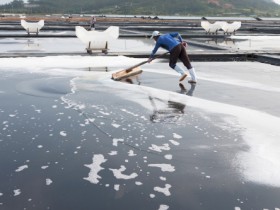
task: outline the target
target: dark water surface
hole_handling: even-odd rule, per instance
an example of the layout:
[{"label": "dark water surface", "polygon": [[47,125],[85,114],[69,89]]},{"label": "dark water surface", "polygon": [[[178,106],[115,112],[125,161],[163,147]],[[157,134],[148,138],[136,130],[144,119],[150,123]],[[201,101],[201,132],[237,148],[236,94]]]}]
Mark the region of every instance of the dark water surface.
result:
[{"label": "dark water surface", "polygon": [[[266,91],[268,95],[273,94],[275,101],[279,101],[278,87],[269,91],[268,87],[258,88],[239,85],[239,92],[248,93],[247,97],[241,97],[234,101],[230,98],[237,94],[233,84],[215,82],[212,76],[216,74],[215,70],[207,72],[208,63],[196,64],[201,79],[195,87],[185,82],[179,87],[177,75],[170,74],[166,64],[148,65],[140,77],[123,82],[115,82],[109,79],[93,79],[90,71],[87,77],[72,78],[66,71],[64,76],[49,75],[45,73],[11,72],[3,70],[0,79],[0,114],[1,118],[0,143],[0,209],[8,210],[27,209],[81,210],[96,209],[100,210],[125,209],[142,210],[157,209],[205,209],[209,210],[226,209],[280,209],[279,163],[277,159],[279,154],[273,150],[280,148],[276,128],[266,123],[279,121],[278,108],[264,100],[258,101],[258,93]],[[243,123],[241,114],[245,107],[248,114],[253,113],[252,119],[264,119],[260,124],[252,125],[251,121]],[[263,139],[257,136],[252,140],[250,131],[261,127],[257,133],[268,137]],[[214,104],[217,112],[206,111]],[[272,111],[268,114],[263,114],[263,107]],[[230,72],[225,71],[224,76],[234,77]],[[167,74],[149,72],[155,69]],[[225,113],[224,110],[230,109],[233,113]],[[251,158],[256,160],[255,165],[251,163]],[[271,127],[271,133],[267,132],[267,127]],[[248,70],[247,75],[254,75]],[[263,149],[264,153],[257,151]]]}]

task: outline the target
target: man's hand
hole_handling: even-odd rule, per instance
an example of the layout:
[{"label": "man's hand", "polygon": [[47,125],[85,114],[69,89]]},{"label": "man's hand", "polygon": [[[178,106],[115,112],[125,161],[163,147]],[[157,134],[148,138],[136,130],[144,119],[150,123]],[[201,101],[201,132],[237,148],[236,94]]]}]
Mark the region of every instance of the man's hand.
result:
[{"label": "man's hand", "polygon": [[149,63],[154,59],[152,58],[150,58],[146,61]]},{"label": "man's hand", "polygon": [[186,47],[188,46],[187,42],[183,41],[182,40],[182,44],[185,48]]}]

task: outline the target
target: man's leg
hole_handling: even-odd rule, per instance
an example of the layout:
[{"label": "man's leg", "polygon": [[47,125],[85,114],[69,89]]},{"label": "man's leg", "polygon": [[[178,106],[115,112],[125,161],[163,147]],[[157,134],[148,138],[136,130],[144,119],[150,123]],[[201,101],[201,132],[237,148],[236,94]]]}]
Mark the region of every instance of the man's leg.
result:
[{"label": "man's leg", "polygon": [[191,69],[192,67],[190,60],[186,51],[185,47],[182,46],[181,49],[180,53],[178,57],[183,63],[187,68],[187,69]]},{"label": "man's leg", "polygon": [[191,83],[196,83],[197,81],[196,73],[194,68],[192,66],[188,55],[185,48],[182,48],[181,52],[179,56],[179,58],[187,68],[191,76],[191,80],[188,81]]},{"label": "man's leg", "polygon": [[194,67],[190,69],[188,69],[191,76],[191,80],[187,81],[190,83],[196,83],[197,82],[196,71],[195,73],[195,68]]},{"label": "man's leg", "polygon": [[172,49],[170,53],[170,57],[169,66],[179,73],[180,75],[181,73],[181,77],[179,81],[180,81],[184,80],[187,76],[187,75],[184,70],[177,65],[176,64],[181,51],[181,49],[180,45],[177,46],[173,48],[175,49]]}]

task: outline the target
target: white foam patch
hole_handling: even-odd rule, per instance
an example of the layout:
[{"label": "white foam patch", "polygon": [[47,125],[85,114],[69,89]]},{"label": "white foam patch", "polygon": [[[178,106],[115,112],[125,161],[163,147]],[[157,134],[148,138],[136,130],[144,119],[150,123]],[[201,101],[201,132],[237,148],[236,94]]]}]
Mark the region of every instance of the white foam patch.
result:
[{"label": "white foam patch", "polygon": [[169,208],[169,206],[167,205],[161,204],[158,210],[168,210]]},{"label": "white foam patch", "polygon": [[98,155],[94,155],[92,159],[92,164],[87,165],[86,163],[85,166],[89,168],[90,168],[90,173],[89,171],[88,177],[84,178],[86,180],[94,184],[97,184],[101,178],[98,174],[100,171],[104,169],[104,168],[101,167],[101,164],[106,162],[107,161],[102,154],[96,154]]},{"label": "white foam patch", "polygon": [[99,111],[101,114],[109,116],[110,114],[111,113],[100,111]]},{"label": "white foam patch", "polygon": [[113,146],[116,146],[117,147],[119,142],[124,142],[124,139],[118,139],[114,138],[113,141]]},{"label": "white foam patch", "polygon": [[138,117],[139,115],[129,111],[126,109],[122,109],[120,110],[135,117]]},{"label": "white foam patch", "polygon": [[118,152],[116,151],[110,151],[112,152],[108,153],[109,155],[113,156],[118,154]]},{"label": "white foam patch", "polygon": [[173,156],[170,154],[168,154],[164,156],[166,158],[164,159],[171,160],[172,160]]},{"label": "white foam patch", "polygon": [[3,196],[3,193],[0,193],[0,196]]},{"label": "white foam patch", "polygon": [[174,133],[173,134],[173,138],[177,139],[181,139],[183,137],[181,135]]},{"label": "white foam patch", "polygon": [[156,167],[160,168],[162,172],[173,172],[175,171],[175,167],[170,164],[148,164],[149,167]]},{"label": "white foam patch", "polygon": [[50,166],[41,166],[41,169],[45,170],[46,169]]},{"label": "white foam patch", "polygon": [[154,137],[159,138],[164,138],[166,136],[162,135],[157,135]]},{"label": "white foam patch", "polygon": [[60,131],[60,135],[66,137],[67,135],[66,131]]},{"label": "white foam patch", "polygon": [[119,191],[120,187],[120,185],[116,184],[115,183],[114,188],[116,191]]},{"label": "white foam patch", "polygon": [[160,180],[165,181],[167,180],[166,177],[162,177],[161,175]]},{"label": "white foam patch", "polygon": [[170,150],[169,144],[163,144],[162,146],[158,146],[154,144],[153,143],[151,147],[149,147],[149,149],[154,151],[161,152],[164,150],[166,151]]},{"label": "white foam patch", "polygon": [[[81,110],[85,108],[85,104],[81,104],[70,100],[68,99],[64,96],[61,97],[61,98],[63,102],[67,104],[68,106],[65,108],[71,108],[75,110]],[[72,79],[70,83],[71,83],[72,87],[71,90],[72,94],[74,94],[76,90],[76,88],[74,84],[73,85],[73,81],[76,79]],[[94,120],[92,121],[92,119],[89,119],[89,123],[90,122],[94,122]]]},{"label": "white foam patch", "polygon": [[28,168],[28,165],[24,165],[19,167],[14,171],[16,172],[20,172]]},{"label": "white foam patch", "polygon": [[14,194],[14,196],[17,196],[21,194],[21,190],[19,189],[15,189],[17,190],[13,190]]},{"label": "white foam patch", "polygon": [[169,140],[172,144],[176,146],[180,145],[180,143],[174,140]]},{"label": "white foam patch", "polygon": [[158,187],[154,187],[154,191],[156,191],[162,193],[166,196],[170,196],[171,195],[170,191],[171,185],[169,184],[165,184],[165,187],[164,188]]},{"label": "white foam patch", "polygon": [[155,194],[150,194],[150,198],[155,198]]},{"label": "white foam patch", "polygon": [[138,186],[144,185],[143,184],[143,183],[138,181],[137,181],[134,183]]},{"label": "white foam patch", "polygon": [[46,181],[46,185],[48,186],[52,184],[53,182],[51,179],[47,178]]},{"label": "white foam patch", "polygon": [[136,155],[133,150],[131,150],[128,152],[128,156],[132,156],[130,157],[135,156],[136,156]]},{"label": "white foam patch", "polygon": [[112,126],[116,128],[119,128],[121,126],[119,124],[113,123],[112,122]]},{"label": "white foam patch", "polygon": [[137,177],[139,175],[136,173],[135,172],[130,174],[131,175],[126,175],[121,172],[124,172],[126,169],[126,167],[122,165],[121,165],[120,169],[110,169],[113,173],[116,178],[119,179],[125,179],[125,180],[129,179],[133,179]]}]

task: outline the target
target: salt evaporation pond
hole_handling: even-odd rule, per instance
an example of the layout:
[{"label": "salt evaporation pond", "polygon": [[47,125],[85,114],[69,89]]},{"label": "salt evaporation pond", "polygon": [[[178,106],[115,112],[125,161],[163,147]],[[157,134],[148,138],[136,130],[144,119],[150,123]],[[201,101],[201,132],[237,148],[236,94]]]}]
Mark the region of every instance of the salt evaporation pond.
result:
[{"label": "salt evaporation pond", "polygon": [[153,209],[280,209],[280,181],[279,144],[280,104],[280,73],[277,66],[250,62],[201,62],[194,62],[199,78],[199,83],[195,86],[185,82],[179,86],[177,73],[170,70],[166,62],[155,62],[143,66],[144,74],[123,82],[116,82],[110,79],[113,72],[143,61],[122,56],[113,57],[99,56],[49,56],[51,57],[1,58],[0,107],[1,122],[0,139],[0,205],[1,209]]}]

